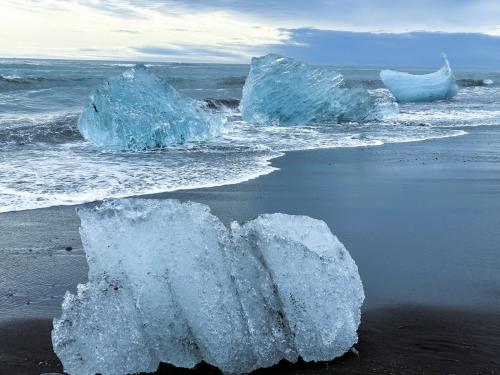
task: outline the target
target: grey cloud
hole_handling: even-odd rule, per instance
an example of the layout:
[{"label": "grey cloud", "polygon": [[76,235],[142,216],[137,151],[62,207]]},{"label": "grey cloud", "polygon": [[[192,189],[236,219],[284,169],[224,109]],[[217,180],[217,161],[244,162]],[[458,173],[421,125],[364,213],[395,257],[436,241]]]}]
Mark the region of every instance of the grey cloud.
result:
[{"label": "grey cloud", "polygon": [[119,33],[138,34],[140,34],[140,32],[139,31],[123,29],[116,29],[118,30],[113,30],[114,32]]},{"label": "grey cloud", "polygon": [[361,33],[323,30],[304,28],[303,29],[287,30],[292,34],[291,43],[282,45],[267,46],[266,50],[290,56],[313,63],[352,66],[419,67],[439,67],[441,63],[441,52],[446,52],[453,66],[459,68],[500,68],[500,37],[476,33],[415,32],[398,34],[390,33]]},{"label": "grey cloud", "polygon": [[[237,12],[251,15],[270,20],[276,24],[286,25],[292,22],[303,26],[310,25],[314,27],[358,31],[375,31],[379,30],[392,31],[410,30],[475,31],[493,30],[500,22],[500,2],[496,0],[426,0],[412,1],[390,0],[313,0],[309,1],[297,0],[215,0],[209,1],[187,0],[123,0],[119,4],[128,4],[127,10],[131,6],[139,8],[145,8],[167,13],[178,14],[189,12],[213,10],[221,10]],[[100,8],[110,10],[117,6],[116,1],[102,0]]]},{"label": "grey cloud", "polygon": [[143,14],[137,11],[131,6],[133,4],[129,1],[103,0],[98,2],[94,2],[90,0],[79,0],[80,4],[96,10],[97,11],[117,17],[121,18],[130,19],[146,19]]},{"label": "grey cloud", "polygon": [[207,58],[214,59],[218,58],[232,60],[242,60],[242,51],[237,49],[229,51],[227,49],[231,46],[220,46],[209,48],[211,47],[187,45],[171,45],[169,46],[151,46],[129,47],[133,50],[142,54],[175,58],[183,58],[187,57],[192,58],[196,58],[202,61],[206,60]]}]

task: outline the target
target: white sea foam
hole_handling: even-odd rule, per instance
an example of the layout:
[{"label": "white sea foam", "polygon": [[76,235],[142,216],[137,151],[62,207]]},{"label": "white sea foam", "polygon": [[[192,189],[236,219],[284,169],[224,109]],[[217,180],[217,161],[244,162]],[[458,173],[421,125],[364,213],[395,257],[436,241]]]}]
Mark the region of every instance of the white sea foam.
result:
[{"label": "white sea foam", "polygon": [[218,186],[238,183],[249,180],[276,170],[271,164],[271,160],[281,155],[286,151],[325,148],[375,146],[387,143],[408,142],[462,135],[464,131],[417,126],[401,126],[397,124],[373,124],[341,126],[297,126],[292,129],[275,126],[256,126],[237,121],[227,129],[219,141],[204,144],[194,143],[183,146],[146,152],[102,151],[81,140],[56,144],[33,143],[20,147],[16,144],[4,147],[0,155],[0,212],[21,210],[61,205],[71,205],[103,199],[173,191],[178,190]]},{"label": "white sea foam", "polygon": [[0,77],[6,80],[14,80],[21,79],[21,76],[14,74],[1,74]]},{"label": "white sea foam", "polygon": [[[226,115],[231,119],[221,138],[207,143],[197,143],[146,152],[104,151],[94,147],[80,138],[71,139],[72,133],[65,123],[71,120],[71,116],[52,114],[45,115],[39,114],[41,120],[49,118],[55,121],[46,130],[60,133],[47,135],[40,125],[23,128],[15,128],[15,137],[8,138],[5,130],[0,132],[3,141],[13,138],[15,142],[3,143],[0,147],[0,212],[15,211],[61,205],[71,205],[109,198],[114,198],[240,183],[274,171],[270,161],[287,151],[326,148],[376,146],[388,143],[411,142],[466,134],[463,130],[418,125],[428,113],[406,111],[390,122],[377,123],[283,127],[277,126],[259,126],[242,122],[237,111],[228,108]],[[35,128],[40,134],[32,133]],[[24,136],[23,130],[30,131]]]},{"label": "white sea foam", "polygon": [[[235,102],[228,104],[231,108],[223,109],[228,121],[221,138],[204,144],[197,143],[146,152],[102,151],[83,141],[76,128],[76,119],[91,89],[99,79],[124,71],[127,66],[86,62],[41,62],[41,68],[35,60],[31,66],[24,61],[0,60],[0,75],[44,77],[40,82],[36,81],[34,87],[22,85],[0,92],[0,212],[81,203],[103,199],[238,183],[275,171],[270,161],[288,151],[327,148],[376,146],[387,143],[410,142],[463,135],[469,127],[500,124],[500,89],[496,73],[482,76],[475,72],[472,78],[494,79],[495,85],[462,87],[452,100],[400,105],[400,115],[392,119],[379,122],[332,124],[286,127],[248,124],[242,121]],[[241,96],[242,79],[249,70],[243,66],[224,65],[207,67],[189,64],[155,65],[155,72],[188,95],[198,98],[227,99]],[[373,89],[378,83],[370,79],[368,72],[357,70],[344,75],[349,81],[354,73]],[[211,108],[225,104],[217,102]]]},{"label": "white sea foam", "polygon": [[280,153],[267,151],[257,152],[244,149],[214,150],[193,147],[189,150],[165,150],[146,152],[102,152],[83,142],[71,144],[52,145],[47,149],[41,149],[39,145],[20,148],[16,151],[14,146],[10,152],[10,163],[5,159],[0,159],[0,212],[12,211],[60,205],[68,205],[82,203],[110,197],[121,197],[230,184],[241,182],[275,170],[268,161]]}]

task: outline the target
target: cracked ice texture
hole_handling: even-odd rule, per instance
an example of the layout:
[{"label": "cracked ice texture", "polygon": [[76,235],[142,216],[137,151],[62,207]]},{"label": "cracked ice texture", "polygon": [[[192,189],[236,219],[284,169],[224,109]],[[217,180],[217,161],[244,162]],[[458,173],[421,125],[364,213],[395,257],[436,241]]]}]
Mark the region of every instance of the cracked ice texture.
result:
[{"label": "cracked ice texture", "polygon": [[190,368],[203,360],[218,367],[225,373],[247,373],[259,367],[268,367],[284,359],[294,362],[301,356],[307,361],[329,360],[344,354],[356,341],[364,292],[356,265],[343,245],[330,231],[325,222],[307,217],[279,214],[263,215],[242,225],[234,223],[228,228],[202,204],[172,200],[153,200],[126,199],[105,203],[99,208],[78,210],[82,221],[81,232],[89,266],[89,283],[78,286],[77,295],[65,294],[61,317],[54,320],[53,345],[67,372],[73,375],[121,375],[130,373],[155,371],[160,362],[168,362],[176,366]]},{"label": "cracked ice texture", "polygon": [[187,141],[200,141],[208,139],[220,133],[221,121],[201,109],[195,101],[180,94],[171,86],[142,65],[138,65],[118,76],[112,77],[93,91],[78,121],[78,128],[84,138],[99,146],[104,147],[126,149],[142,149],[162,147],[183,143]]},{"label": "cracked ice texture", "polygon": [[245,83],[240,107],[244,120],[251,123],[266,125],[295,125],[315,123],[363,122],[382,119],[398,113],[398,107],[389,96],[382,93],[371,93],[363,88],[349,88],[345,86],[343,75],[328,67],[322,66],[312,66],[290,58],[272,54],[252,59],[250,71]]},{"label": "cracked ice texture", "polygon": [[380,77],[385,86],[390,90],[398,102],[423,102],[447,99],[454,97],[458,91],[458,87],[446,55],[443,54],[444,64],[440,70],[429,74],[417,75],[391,70],[384,70],[380,72]]}]

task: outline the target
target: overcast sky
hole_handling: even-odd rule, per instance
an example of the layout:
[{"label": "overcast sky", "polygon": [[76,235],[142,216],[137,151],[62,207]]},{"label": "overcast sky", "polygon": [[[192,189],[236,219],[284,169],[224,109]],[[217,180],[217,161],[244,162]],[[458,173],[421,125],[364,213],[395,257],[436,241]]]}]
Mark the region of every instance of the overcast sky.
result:
[{"label": "overcast sky", "polygon": [[440,64],[440,52],[447,52],[453,65],[465,67],[500,67],[500,0],[423,0],[413,1],[391,0],[214,0],[208,1],[196,0],[0,0],[0,57],[84,58],[99,59],[120,59],[145,61],[248,62],[251,56],[274,52],[282,53],[314,63],[326,63],[347,65],[431,66]]}]

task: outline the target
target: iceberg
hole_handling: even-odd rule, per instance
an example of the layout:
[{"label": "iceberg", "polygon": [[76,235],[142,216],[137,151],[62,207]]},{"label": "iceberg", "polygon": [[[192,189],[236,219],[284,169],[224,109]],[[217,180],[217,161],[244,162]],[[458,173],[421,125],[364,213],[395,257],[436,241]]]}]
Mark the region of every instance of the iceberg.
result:
[{"label": "iceberg", "polygon": [[449,99],[456,95],[458,91],[458,87],[446,55],[443,54],[444,64],[440,70],[429,74],[417,75],[391,70],[381,70],[380,77],[383,83],[392,93],[398,102],[422,102]]},{"label": "iceberg", "polygon": [[101,147],[128,149],[142,149],[163,147],[183,143],[187,141],[199,141],[208,139],[219,134],[221,126],[221,120],[205,112],[195,101],[180,94],[171,86],[156,75],[143,65],[136,65],[135,67],[107,80],[104,84],[94,90],[78,121],[78,129],[85,139]]},{"label": "iceberg", "polygon": [[243,118],[246,122],[264,125],[294,125],[314,123],[361,122],[379,120],[398,112],[397,104],[388,96],[384,98],[372,94],[364,88],[347,88],[342,75],[326,66],[312,66],[290,58],[272,54],[252,59],[250,71],[244,86],[240,107]]},{"label": "iceberg", "polygon": [[123,199],[104,203],[100,207],[78,209],[81,220],[81,234],[89,266],[89,282],[79,286],[76,295],[67,292],[64,298],[61,317],[55,319],[52,335],[53,346],[67,373],[74,375],[88,375],[97,373],[112,375],[155,371],[161,361],[189,369],[203,361],[218,367],[225,374],[243,374],[261,367],[269,367],[283,359],[294,362],[300,357],[307,361],[324,361],[340,356],[356,343],[364,292],[356,264],[340,241],[332,234],[325,222],[307,217],[278,214],[263,215],[244,224],[232,223],[229,229],[203,204],[173,200]]}]

